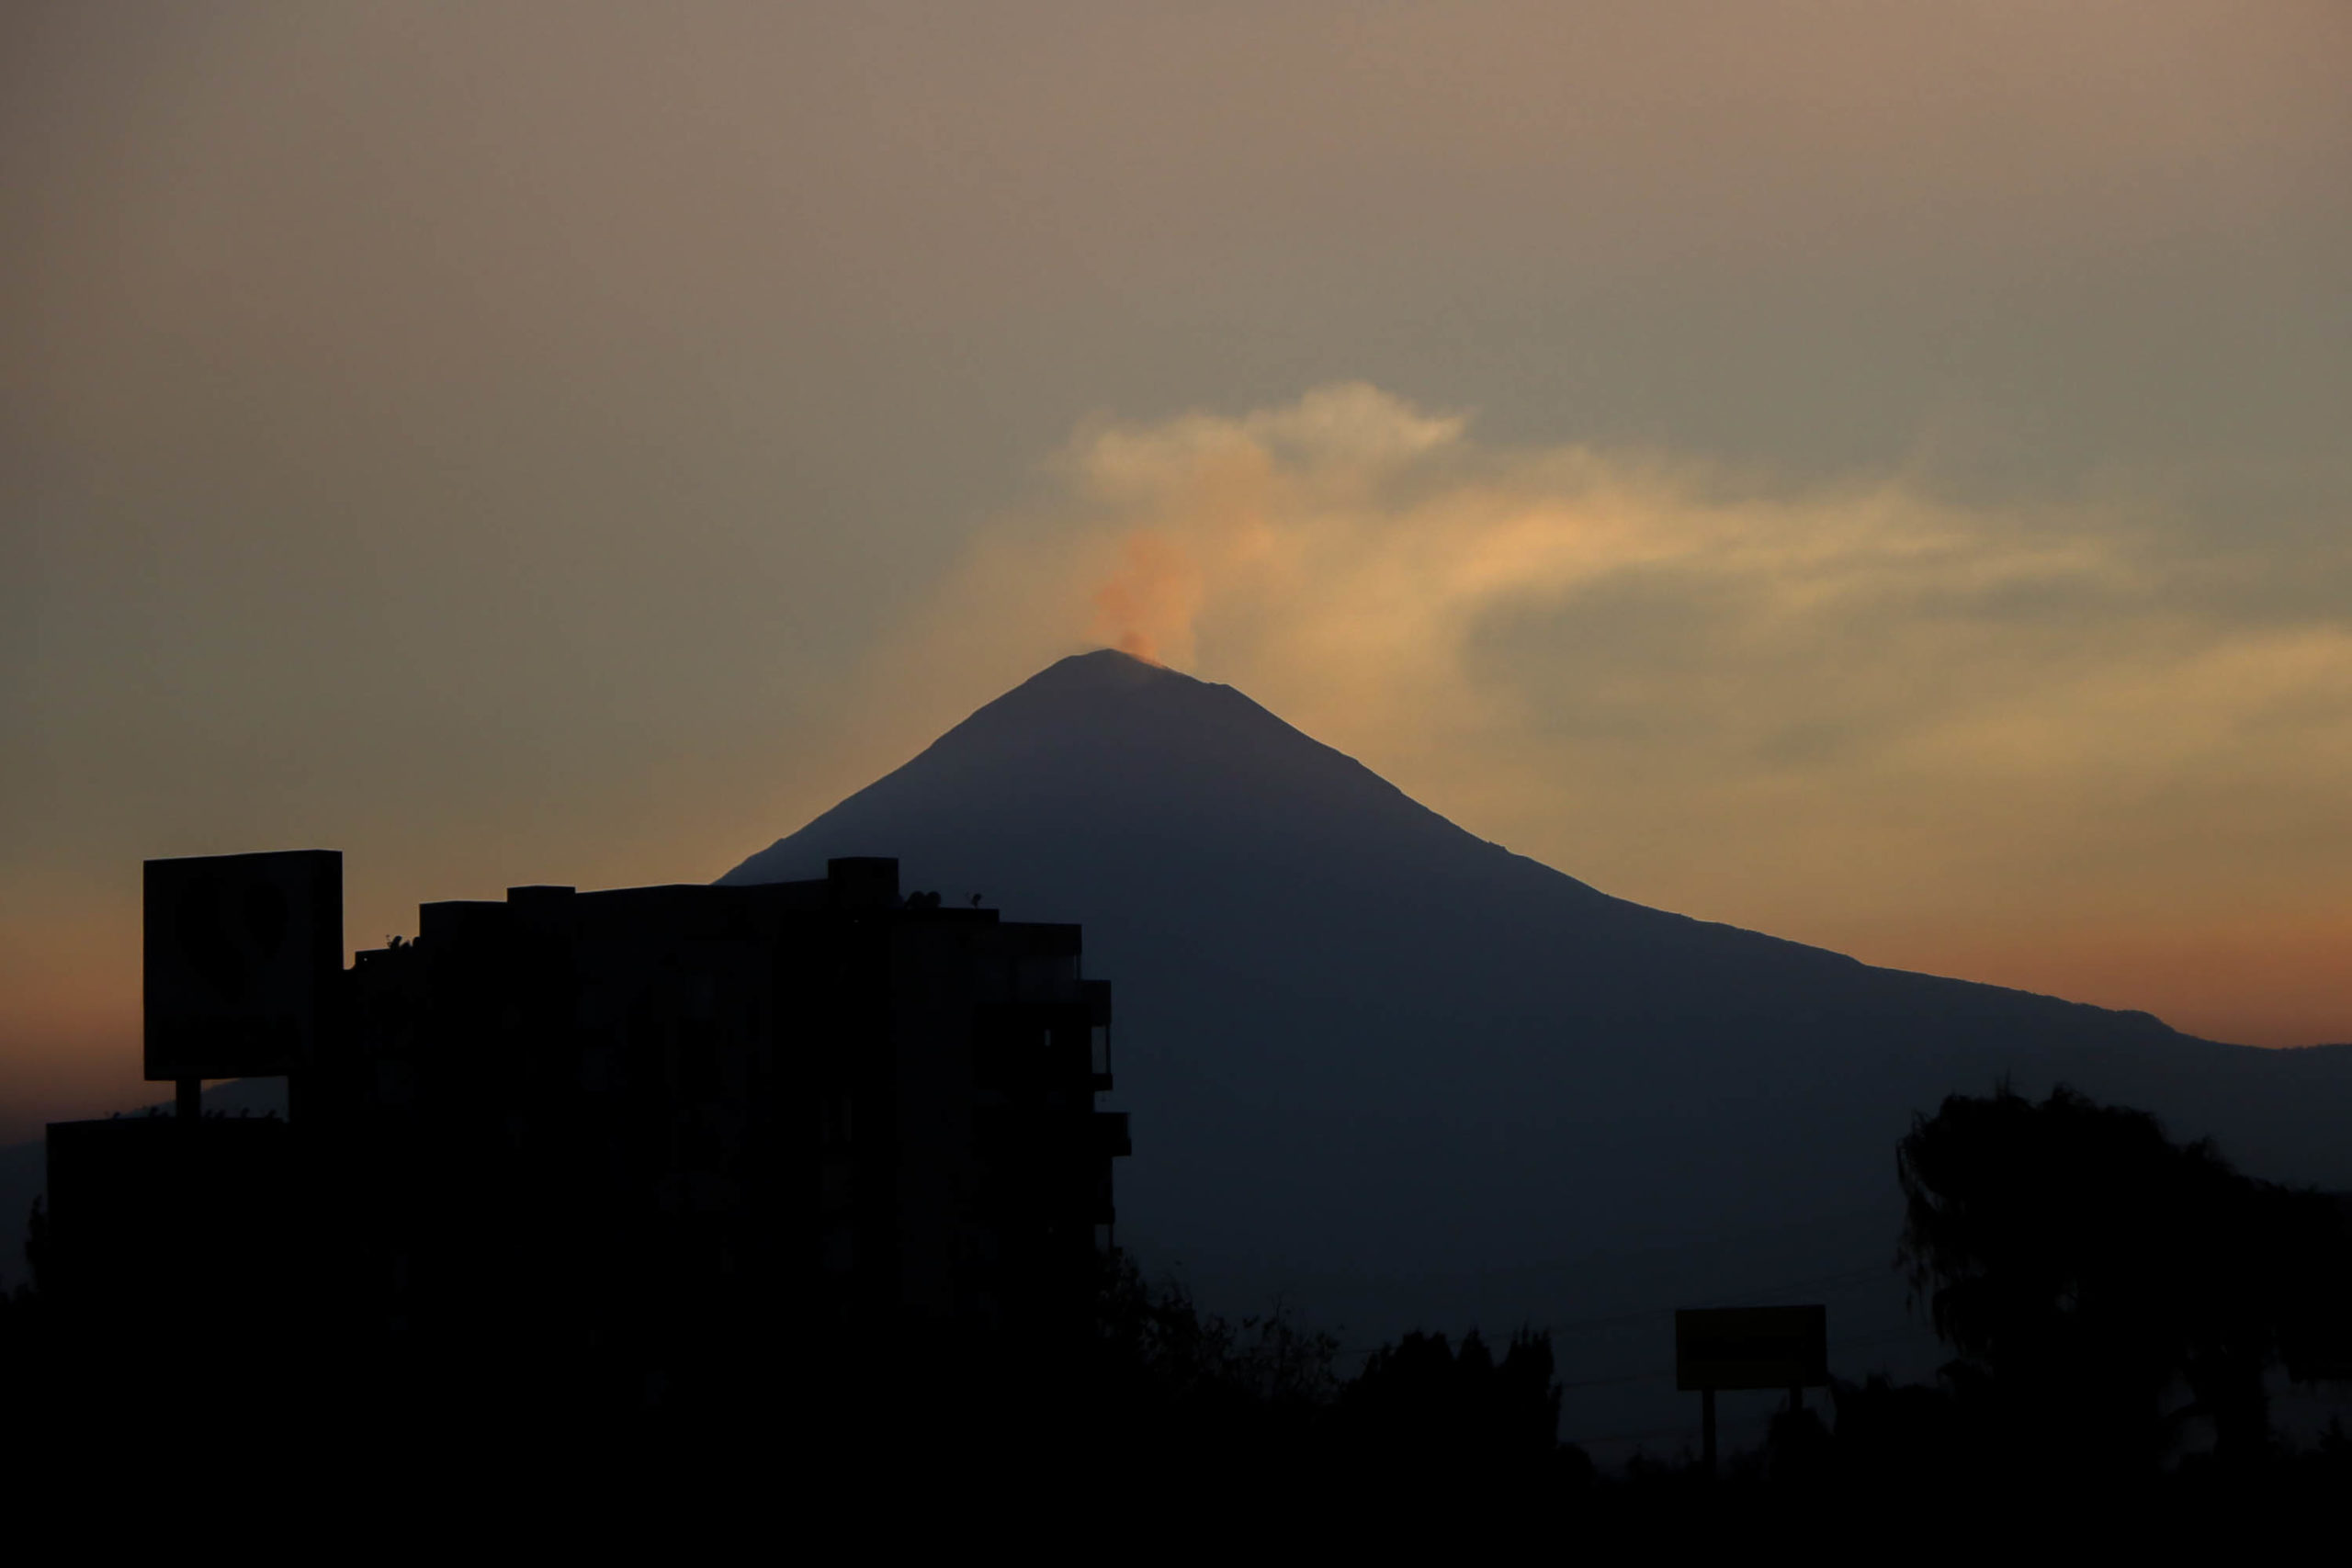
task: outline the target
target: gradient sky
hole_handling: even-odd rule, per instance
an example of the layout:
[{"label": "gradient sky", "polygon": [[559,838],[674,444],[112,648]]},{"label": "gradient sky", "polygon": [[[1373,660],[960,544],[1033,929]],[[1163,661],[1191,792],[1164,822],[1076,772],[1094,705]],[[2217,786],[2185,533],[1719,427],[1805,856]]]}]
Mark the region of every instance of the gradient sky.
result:
[{"label": "gradient sky", "polygon": [[1240,687],[1470,828],[1623,896],[1912,966],[2154,1010],[2184,1029],[2271,1044],[2352,1036],[2352,13],[2336,0],[1545,4],[103,5],[76,0],[0,14],[0,1132],[137,1100],[136,889],[142,857],[319,843],[346,850],[354,942],[413,930],[415,903],[523,884],[705,880],[870,779],[1050,658],[1110,640]]}]

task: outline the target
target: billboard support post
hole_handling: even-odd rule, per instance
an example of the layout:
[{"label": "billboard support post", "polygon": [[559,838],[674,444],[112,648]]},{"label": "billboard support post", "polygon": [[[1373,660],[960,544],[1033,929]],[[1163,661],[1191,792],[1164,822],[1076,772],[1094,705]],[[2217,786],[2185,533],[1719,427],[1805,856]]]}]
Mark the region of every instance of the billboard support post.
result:
[{"label": "billboard support post", "polygon": [[1791,1412],[1803,1410],[1804,1387],[1827,1385],[1826,1306],[1815,1304],[1760,1308],[1680,1310],[1675,1314],[1677,1388],[1702,1393],[1702,1461],[1705,1476],[1714,1478],[1718,1466],[1716,1393],[1718,1390],[1788,1390]]}]

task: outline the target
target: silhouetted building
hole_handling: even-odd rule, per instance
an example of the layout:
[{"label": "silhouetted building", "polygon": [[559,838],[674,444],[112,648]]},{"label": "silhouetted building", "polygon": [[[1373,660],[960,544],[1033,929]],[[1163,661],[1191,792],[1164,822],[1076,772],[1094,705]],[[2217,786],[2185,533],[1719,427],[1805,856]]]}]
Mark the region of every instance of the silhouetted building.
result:
[{"label": "silhouetted building", "polygon": [[493,1359],[506,1375],[676,1386],[739,1376],[745,1350],[908,1328],[956,1334],[1046,1325],[1082,1307],[1114,1222],[1111,1161],[1129,1151],[1125,1114],[1094,1109],[1111,1081],[1109,986],[1081,977],[1080,927],[1002,921],[996,911],[899,896],[895,860],[836,859],[824,880],[752,886],[514,887],[504,901],[425,904],[416,942],[358,953],[311,1054],[291,1074],[291,1124],[157,1120],[53,1126],[54,1250],[69,1274],[113,1291],[97,1258],[175,1232],[184,1243],[231,1231],[282,1239],[288,1231],[357,1340],[409,1347],[438,1365]]}]

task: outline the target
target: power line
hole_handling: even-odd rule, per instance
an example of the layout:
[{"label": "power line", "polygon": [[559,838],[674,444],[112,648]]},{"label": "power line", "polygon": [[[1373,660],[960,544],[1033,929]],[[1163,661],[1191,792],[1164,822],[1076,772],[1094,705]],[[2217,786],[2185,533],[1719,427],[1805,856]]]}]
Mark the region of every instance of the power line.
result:
[{"label": "power line", "polygon": [[[1563,1391],[1619,1385],[1668,1380],[1676,1375],[1674,1368],[1669,1367],[1661,1370],[1565,1382],[1558,1384]],[[1906,1327],[1863,1335],[1840,1337],[1831,1342],[1831,1351],[1849,1351],[1912,1337],[1915,1331]]]},{"label": "power line", "polygon": [[[1857,1283],[1883,1275],[1883,1270],[1875,1266],[1753,1287],[1734,1296],[1709,1303],[1709,1306],[1734,1306],[1765,1304],[1758,1299],[1801,1290],[1839,1284]],[[1679,1307],[1668,1305],[1645,1308],[1614,1314],[1577,1320],[1555,1325],[1549,1330],[1555,1335],[1591,1331],[1671,1316]]]}]

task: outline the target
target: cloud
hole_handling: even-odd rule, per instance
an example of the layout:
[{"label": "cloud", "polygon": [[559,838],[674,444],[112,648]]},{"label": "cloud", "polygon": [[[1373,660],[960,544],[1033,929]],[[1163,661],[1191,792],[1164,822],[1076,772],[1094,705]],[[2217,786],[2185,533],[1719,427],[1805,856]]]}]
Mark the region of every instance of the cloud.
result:
[{"label": "cloud", "polygon": [[[1648,709],[1661,725],[1715,705],[1710,696],[1769,666],[1788,684],[1768,710],[1850,716],[1873,682],[1900,707],[1916,696],[1912,682],[1888,680],[1886,637],[1915,644],[1928,626],[1944,649],[1974,630],[2013,633],[2135,592],[2138,567],[2112,537],[2031,517],[1980,514],[1928,502],[1892,482],[1781,496],[1698,464],[1574,446],[1493,450],[1472,440],[1466,417],[1434,417],[1368,385],[1317,389],[1294,404],[1229,418],[1197,413],[1154,424],[1096,423],[1081,431],[1051,467],[1058,495],[1015,531],[989,543],[1017,558],[990,570],[1043,583],[1038,620],[1261,687],[1280,687],[1348,729],[1386,723],[1446,729],[1542,716],[1508,709],[1545,693],[1555,716],[1605,725],[1612,705]],[[1580,624],[1609,635],[1576,669],[1515,671],[1494,668],[1493,638],[1533,621],[1571,635]],[[1738,726],[1762,745],[1771,715],[1755,710]],[[1876,671],[1795,668],[1852,658]],[[1636,665],[1623,652],[1651,643]]]},{"label": "cloud", "polygon": [[[915,645],[943,696],[960,681],[1007,684],[1074,647],[1108,643],[1238,686],[1472,828],[1627,896],[1933,967],[1937,942],[1987,945],[2052,920],[2111,931],[2161,929],[2174,947],[2198,909],[2258,909],[2273,923],[2331,909],[2352,860],[2335,801],[2352,773],[2352,621],[2255,615],[2243,567],[2147,501],[2085,495],[2034,505],[1964,506],[1895,474],[1802,487],[1668,453],[1482,443],[1466,414],[1430,412],[1377,388],[1351,382],[1249,413],[1087,423],[1048,466],[1035,503],[988,528]],[[2271,570],[2338,570],[2316,557]]]}]

